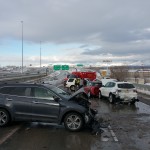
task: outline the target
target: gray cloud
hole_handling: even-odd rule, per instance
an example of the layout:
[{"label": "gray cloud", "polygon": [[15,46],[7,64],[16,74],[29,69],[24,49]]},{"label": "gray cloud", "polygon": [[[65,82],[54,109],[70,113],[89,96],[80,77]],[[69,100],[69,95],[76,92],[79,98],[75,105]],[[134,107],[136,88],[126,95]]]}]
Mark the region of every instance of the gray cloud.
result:
[{"label": "gray cloud", "polygon": [[89,0],[81,0],[83,1],[75,0],[44,0],[46,1],[38,0],[32,0],[28,1],[24,0],[14,0],[13,2],[10,0],[1,0],[0,5],[1,31],[0,37],[2,38],[6,32],[8,37],[9,36],[19,37],[20,32],[19,33],[18,28],[20,30],[20,26],[19,21],[24,20],[24,27],[26,40],[30,40],[35,42],[40,40],[42,37],[44,41],[63,42],[78,42],[87,41],[89,37],[90,37],[96,33],[101,33],[96,37],[100,40],[104,40],[114,42],[120,42],[125,41],[136,40],[144,37],[139,36],[135,33],[130,34],[130,31],[138,29],[143,29],[149,27],[150,23],[149,16],[149,8],[150,2],[146,0],[141,1],[141,0],[124,1],[116,0],[105,0],[107,1],[99,0],[94,0],[94,2]]},{"label": "gray cloud", "polygon": [[[93,0],[95,1],[87,0],[29,0],[0,0],[0,39],[9,38],[16,39],[20,39],[21,35],[21,20],[25,21],[24,22],[24,40],[29,41],[35,43],[40,41],[59,44],[63,43],[79,43],[82,45],[79,47],[85,51],[80,53],[83,55],[104,55],[111,54],[114,56],[129,56],[134,54],[135,56],[140,55],[144,57],[149,54],[150,42],[150,21],[149,17],[150,11],[149,7],[150,5],[150,1],[146,0],[124,0],[126,1],[118,0]],[[98,47],[95,48],[90,48],[90,45],[94,45]]]}]

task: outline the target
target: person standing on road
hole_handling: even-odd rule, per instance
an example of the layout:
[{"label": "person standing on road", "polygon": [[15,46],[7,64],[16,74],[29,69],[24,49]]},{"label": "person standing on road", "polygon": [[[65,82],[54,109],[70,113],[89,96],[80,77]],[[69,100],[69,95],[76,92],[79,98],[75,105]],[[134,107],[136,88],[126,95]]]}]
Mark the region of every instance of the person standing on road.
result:
[{"label": "person standing on road", "polygon": [[86,86],[87,85],[87,81],[83,78],[83,86]]}]

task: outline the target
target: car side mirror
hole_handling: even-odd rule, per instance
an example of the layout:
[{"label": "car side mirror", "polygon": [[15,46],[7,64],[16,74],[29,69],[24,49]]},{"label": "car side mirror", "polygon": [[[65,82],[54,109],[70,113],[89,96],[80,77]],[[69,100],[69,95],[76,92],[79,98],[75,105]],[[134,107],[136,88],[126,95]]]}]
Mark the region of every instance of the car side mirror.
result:
[{"label": "car side mirror", "polygon": [[57,103],[58,101],[59,103],[60,99],[59,97],[55,97],[54,99]]}]

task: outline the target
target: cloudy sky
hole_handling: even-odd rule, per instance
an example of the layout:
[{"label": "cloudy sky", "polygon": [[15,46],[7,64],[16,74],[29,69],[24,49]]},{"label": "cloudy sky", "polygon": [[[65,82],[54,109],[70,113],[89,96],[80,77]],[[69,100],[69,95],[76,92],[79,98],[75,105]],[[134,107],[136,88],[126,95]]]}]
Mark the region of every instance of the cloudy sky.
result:
[{"label": "cloudy sky", "polygon": [[40,63],[40,48],[41,50],[42,65],[55,64],[76,64],[80,63],[87,64],[93,64],[97,65],[104,64],[103,60],[111,60],[111,64],[127,64],[150,65],[150,15],[150,0],[0,0],[0,66],[9,65],[17,65],[21,66],[22,56],[22,28],[23,30],[23,53],[24,65],[28,66],[30,64],[37,67]]}]

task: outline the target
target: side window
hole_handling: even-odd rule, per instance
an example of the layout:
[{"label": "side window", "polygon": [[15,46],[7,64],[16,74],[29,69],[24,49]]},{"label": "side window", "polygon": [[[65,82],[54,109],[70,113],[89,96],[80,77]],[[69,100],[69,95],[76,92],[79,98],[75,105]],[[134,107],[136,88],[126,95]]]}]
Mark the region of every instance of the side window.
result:
[{"label": "side window", "polygon": [[114,83],[113,82],[112,87],[115,87],[116,83]]},{"label": "side window", "polygon": [[88,82],[87,81],[86,86],[91,86],[91,84],[92,83]]},{"label": "side window", "polygon": [[31,96],[31,88],[27,87],[2,87],[4,88],[0,88],[0,93],[5,94],[15,95],[20,96]]},{"label": "side window", "polygon": [[115,83],[114,82],[110,82],[110,85],[108,86],[113,87],[115,86]]},{"label": "side window", "polygon": [[34,90],[34,97],[43,99],[47,99],[54,100],[54,94],[50,91],[46,89],[42,88],[35,87]]},{"label": "side window", "polygon": [[14,87],[14,89],[9,93],[12,95],[23,96],[27,96],[25,95],[26,87]]},{"label": "side window", "polygon": [[113,82],[109,82],[104,86],[107,87],[114,87],[115,85],[115,83]]},{"label": "side window", "polygon": [[25,96],[31,96],[31,88],[26,88],[25,91]]},{"label": "side window", "polygon": [[13,87],[4,87],[0,88],[0,93],[5,94],[10,94],[10,92],[15,88]]},{"label": "side window", "polygon": [[110,82],[107,82],[105,85],[105,87],[110,87]]},{"label": "side window", "polygon": [[69,82],[73,82],[75,80],[71,78],[67,81]]}]

